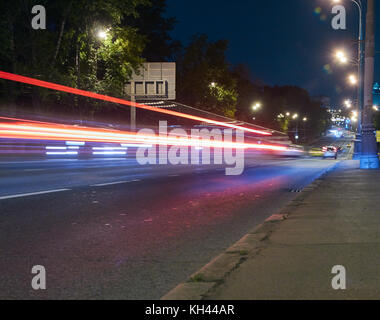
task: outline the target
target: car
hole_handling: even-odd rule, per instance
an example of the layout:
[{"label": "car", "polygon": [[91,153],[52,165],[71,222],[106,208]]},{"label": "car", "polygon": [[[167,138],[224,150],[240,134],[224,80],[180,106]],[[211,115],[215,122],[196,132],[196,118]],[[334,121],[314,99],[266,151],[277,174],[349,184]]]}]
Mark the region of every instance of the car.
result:
[{"label": "car", "polygon": [[327,146],[322,148],[323,154],[323,159],[328,158],[333,158],[337,159],[338,149],[334,146]]},{"label": "car", "polygon": [[313,149],[312,147],[309,151],[309,156],[316,157],[322,157],[323,155],[323,150],[322,152],[321,148],[315,147]]}]

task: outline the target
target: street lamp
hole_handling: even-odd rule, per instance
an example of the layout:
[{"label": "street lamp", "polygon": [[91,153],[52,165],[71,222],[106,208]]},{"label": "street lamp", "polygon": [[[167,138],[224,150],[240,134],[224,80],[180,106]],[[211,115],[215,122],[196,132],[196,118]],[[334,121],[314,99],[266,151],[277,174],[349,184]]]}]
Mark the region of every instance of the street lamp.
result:
[{"label": "street lamp", "polygon": [[355,75],[351,74],[350,76],[349,74],[348,80],[351,85],[356,85],[358,83],[358,79],[357,78]]},{"label": "street lamp", "polygon": [[308,119],[309,118],[305,117],[303,119],[304,122],[308,121]]},{"label": "street lamp", "polygon": [[259,110],[261,107],[262,106],[260,102],[259,104],[258,102],[252,106],[252,109],[255,111]]},{"label": "street lamp", "polygon": [[299,115],[298,114],[294,114],[292,118],[295,119],[297,119]]},{"label": "street lamp", "polygon": [[346,107],[347,109],[348,107],[348,109],[352,107],[352,101],[348,99],[344,101],[344,103]]},{"label": "street lamp", "polygon": [[343,64],[346,64],[348,62],[348,58],[344,52],[342,51],[337,51],[335,55],[339,62]]},{"label": "street lamp", "polygon": [[99,39],[104,40],[107,38],[108,34],[108,32],[104,30],[100,30],[97,35]]}]

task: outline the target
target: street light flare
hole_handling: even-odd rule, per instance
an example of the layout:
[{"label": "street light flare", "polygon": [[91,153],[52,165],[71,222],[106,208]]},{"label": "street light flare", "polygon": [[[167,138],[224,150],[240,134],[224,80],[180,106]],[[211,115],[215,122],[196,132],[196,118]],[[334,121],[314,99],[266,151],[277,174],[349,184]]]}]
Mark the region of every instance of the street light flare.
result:
[{"label": "street light flare", "polygon": [[252,106],[253,110],[255,111],[261,108],[262,104],[261,106],[261,103],[256,103],[256,104]]},{"label": "street light flare", "polygon": [[335,55],[338,60],[340,63],[345,64],[348,62],[348,58],[346,54],[342,51],[337,51]]},{"label": "street light flare", "polygon": [[344,103],[347,108],[351,108],[352,104],[352,101],[348,99],[344,101]]},{"label": "street light flare", "polygon": [[349,82],[353,85],[356,85],[358,82],[357,77],[355,75],[351,74],[351,76],[350,74],[348,78]]},{"label": "street light flare", "polygon": [[108,36],[107,31],[102,30],[98,32],[98,37],[103,40],[105,40],[107,37]]}]

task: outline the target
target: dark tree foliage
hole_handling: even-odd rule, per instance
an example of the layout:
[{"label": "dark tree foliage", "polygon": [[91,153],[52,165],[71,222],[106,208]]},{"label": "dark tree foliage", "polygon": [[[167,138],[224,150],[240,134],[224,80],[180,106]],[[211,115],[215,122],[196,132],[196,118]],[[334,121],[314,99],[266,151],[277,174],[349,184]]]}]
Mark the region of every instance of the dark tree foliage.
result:
[{"label": "dark tree foliage", "polygon": [[[329,114],[322,106],[321,101],[312,99],[307,91],[301,88],[294,86],[273,86],[275,87],[264,86],[262,96],[263,109],[257,113],[255,124],[266,126],[270,125],[270,127],[275,128],[284,132],[289,132],[291,137],[295,136],[296,131],[300,137],[300,140],[312,138],[318,136],[327,129],[329,122]],[[297,118],[293,119],[294,114],[298,114]],[[303,122],[303,118],[307,118],[307,122]],[[288,112],[290,115],[286,116]]]},{"label": "dark tree foliage", "polygon": [[182,56],[178,62],[178,89],[177,87],[178,100],[186,104],[205,110],[229,117],[235,117],[237,96],[236,87],[236,81],[232,74],[230,66],[226,58],[226,51],[228,47],[228,42],[224,40],[214,42],[210,42],[206,35],[195,35],[192,39],[188,47],[186,47]]},{"label": "dark tree foliage", "polygon": [[[37,1],[16,0],[14,1],[0,1],[0,40],[2,44],[0,48],[0,54],[1,70],[50,81],[79,88],[122,97],[125,84],[133,70],[137,69],[143,61],[142,54],[146,40],[135,27],[123,25],[122,21],[128,16],[138,17],[137,7],[150,5],[149,1],[145,0],[126,1],[122,0],[57,0],[53,1],[41,0]],[[57,92],[1,81],[0,86],[2,99],[15,102],[19,104],[24,100],[32,103],[36,110],[43,110],[49,107],[58,109],[70,106],[78,111],[93,113],[100,106],[99,102],[91,101],[91,107],[87,99],[75,97]],[[37,4],[44,5],[47,13],[47,30],[34,30],[31,26],[31,8]],[[98,37],[102,31],[105,37]],[[85,107],[90,107],[89,112]]]},{"label": "dark tree foliage", "polygon": [[151,0],[151,4],[147,6],[140,6],[136,8],[138,16],[129,16],[124,19],[123,24],[132,26],[139,30],[139,34],[145,36],[146,42],[145,47],[142,53],[143,58],[147,61],[152,62],[170,61],[174,59],[176,54],[180,51],[181,46],[180,42],[172,39],[170,33],[174,28],[177,21],[174,17],[169,18],[165,17],[166,7],[167,9],[166,0]]},{"label": "dark tree foliage", "polygon": [[240,64],[236,66],[233,71],[233,77],[236,78],[238,96],[237,100],[236,113],[236,118],[243,121],[248,122],[252,122],[254,115],[252,112],[252,105],[258,102],[262,101],[263,94],[263,90],[262,86],[255,83],[252,77],[250,69],[245,65]]}]

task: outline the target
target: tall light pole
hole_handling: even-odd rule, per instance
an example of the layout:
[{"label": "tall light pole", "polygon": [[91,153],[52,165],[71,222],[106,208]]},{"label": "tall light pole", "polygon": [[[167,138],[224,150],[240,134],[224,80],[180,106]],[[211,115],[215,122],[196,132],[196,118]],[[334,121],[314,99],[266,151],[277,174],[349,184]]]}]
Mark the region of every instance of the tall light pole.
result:
[{"label": "tall light pole", "polygon": [[374,0],[368,0],[367,3],[366,29],[365,46],[365,61],[364,84],[364,106],[362,118],[362,151],[360,159],[360,169],[379,169],[379,159],[378,155],[376,137],[374,133],[375,128],[374,128],[372,116],[373,114],[373,94],[374,72],[375,48],[375,28],[374,30],[375,21]]},{"label": "tall light pole", "polygon": [[[359,110],[358,125],[358,131],[356,135],[354,152],[353,159],[360,159],[361,149],[361,126],[362,122],[363,100],[364,76],[364,32],[365,14],[362,0],[350,0],[358,7],[359,13],[359,26],[358,49],[358,76],[359,74],[358,81],[358,106]],[[348,62],[346,56],[338,57],[342,63]],[[340,3],[340,0],[333,0],[334,3]]]},{"label": "tall light pole", "polygon": [[362,151],[362,119],[363,103],[364,81],[364,29],[363,27],[365,19],[365,16],[363,8],[363,4],[361,0],[352,0],[357,6],[359,10],[359,34],[358,43],[358,71],[359,75],[358,96],[358,106],[359,110],[358,127],[358,133],[357,131],[355,146],[353,158],[355,159],[359,159]]},{"label": "tall light pole", "polygon": [[358,89],[358,106],[359,110],[358,125],[358,131],[356,135],[355,147],[354,152],[353,159],[359,159],[362,151],[361,141],[362,135],[362,121],[363,103],[364,81],[364,32],[365,14],[362,1],[360,0],[350,0],[357,5],[359,12],[359,26],[358,49],[358,71],[359,77],[358,82],[359,80]]}]

